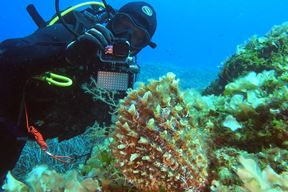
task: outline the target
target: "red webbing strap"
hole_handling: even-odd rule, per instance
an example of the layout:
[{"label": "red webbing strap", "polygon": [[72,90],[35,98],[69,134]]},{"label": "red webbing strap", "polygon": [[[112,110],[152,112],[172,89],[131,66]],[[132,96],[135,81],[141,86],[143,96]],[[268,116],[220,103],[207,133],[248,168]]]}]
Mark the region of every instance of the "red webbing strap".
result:
[{"label": "red webbing strap", "polygon": [[[48,151],[48,146],[45,141],[42,135],[34,126],[30,125],[29,124],[28,114],[26,104],[26,102],[24,102],[25,113],[26,121],[26,126],[28,133],[32,134],[36,141],[40,147],[46,154],[59,161],[65,163],[69,163],[75,159],[69,156],[58,156],[54,155]],[[66,159],[66,160],[63,159],[67,158]]]}]

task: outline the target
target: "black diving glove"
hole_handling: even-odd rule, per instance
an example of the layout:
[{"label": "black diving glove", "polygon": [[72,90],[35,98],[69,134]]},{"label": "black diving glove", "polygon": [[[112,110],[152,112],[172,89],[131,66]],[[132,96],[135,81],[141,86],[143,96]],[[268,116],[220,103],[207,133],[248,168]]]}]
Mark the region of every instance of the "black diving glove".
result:
[{"label": "black diving glove", "polygon": [[96,60],[97,62],[98,57],[97,52],[103,52],[106,46],[111,44],[114,38],[113,34],[105,27],[99,24],[98,23],[95,27],[90,29],[83,34],[78,37],[77,40],[74,41],[69,44],[66,49],[66,59],[70,64],[79,65],[89,65],[95,63]]}]

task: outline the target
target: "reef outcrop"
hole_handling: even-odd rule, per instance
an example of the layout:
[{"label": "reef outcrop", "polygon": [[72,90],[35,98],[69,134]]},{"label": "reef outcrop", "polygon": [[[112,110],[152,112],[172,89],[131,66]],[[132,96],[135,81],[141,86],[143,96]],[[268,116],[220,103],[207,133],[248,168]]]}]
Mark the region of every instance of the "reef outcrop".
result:
[{"label": "reef outcrop", "polygon": [[206,185],[208,174],[207,170],[208,166],[208,162],[204,146],[202,132],[193,125],[192,117],[189,113],[188,105],[184,101],[178,87],[178,81],[173,73],[169,73],[158,81],[154,80],[149,83],[129,92],[128,96],[120,103],[119,114],[114,136],[113,154],[117,161],[117,165],[122,171],[125,177],[130,181],[138,188],[144,191],[159,191],[161,188],[167,191],[183,191],[191,189],[198,191]]}]

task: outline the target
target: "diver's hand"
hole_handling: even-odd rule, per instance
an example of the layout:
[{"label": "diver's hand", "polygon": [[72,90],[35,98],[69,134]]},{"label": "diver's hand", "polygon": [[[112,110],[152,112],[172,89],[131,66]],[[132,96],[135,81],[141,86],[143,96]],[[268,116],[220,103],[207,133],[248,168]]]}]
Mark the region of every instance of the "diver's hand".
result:
[{"label": "diver's hand", "polygon": [[82,35],[79,36],[78,41],[77,43],[82,44],[88,51],[88,48],[91,48],[92,50],[101,49],[99,50],[104,50],[107,45],[111,44],[111,42],[113,38],[113,34],[105,27],[99,24],[98,24],[93,28],[92,28],[86,32]]},{"label": "diver's hand", "polygon": [[97,58],[97,52],[102,51],[104,51],[106,46],[111,44],[111,43],[114,38],[112,33],[105,27],[99,24],[98,23],[95,27],[90,29],[83,34],[78,37],[77,40],[74,41],[69,44],[66,49],[66,59],[69,63],[74,64],[89,64],[94,62]]}]

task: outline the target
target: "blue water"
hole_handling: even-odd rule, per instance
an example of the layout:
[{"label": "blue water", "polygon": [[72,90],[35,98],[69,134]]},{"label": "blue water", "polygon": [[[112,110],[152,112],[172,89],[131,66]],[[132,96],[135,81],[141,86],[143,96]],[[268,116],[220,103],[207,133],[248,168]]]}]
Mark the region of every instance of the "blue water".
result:
[{"label": "blue water", "polygon": [[[163,0],[146,0],[155,7],[158,17],[158,27],[155,35],[153,39],[158,45],[157,49],[145,48],[139,55],[139,60],[143,63],[173,63],[185,67],[203,68],[216,69],[224,59],[234,53],[237,45],[242,43],[253,35],[263,36],[273,25],[280,24],[288,20],[288,0],[241,0],[237,1],[227,0],[185,0],[181,1]],[[10,0],[1,2],[0,11],[0,42],[6,38],[21,37],[30,34],[37,28],[25,10],[26,5],[33,2],[44,18],[48,20],[54,13],[54,0],[41,0]],[[79,0],[61,0],[60,5],[62,9],[68,6],[83,2]],[[113,7],[118,8],[128,1],[118,1],[107,0]]]}]

